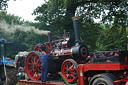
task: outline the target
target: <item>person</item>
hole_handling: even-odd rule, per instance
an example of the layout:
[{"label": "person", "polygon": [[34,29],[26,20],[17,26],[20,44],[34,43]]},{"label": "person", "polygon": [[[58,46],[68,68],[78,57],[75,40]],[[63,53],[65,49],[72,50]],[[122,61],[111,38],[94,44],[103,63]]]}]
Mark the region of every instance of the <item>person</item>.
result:
[{"label": "person", "polygon": [[47,79],[48,69],[48,59],[49,59],[52,54],[53,56],[53,53],[52,52],[48,54],[45,53],[45,52],[41,52],[44,54],[41,56],[41,82],[44,83],[45,83]]}]

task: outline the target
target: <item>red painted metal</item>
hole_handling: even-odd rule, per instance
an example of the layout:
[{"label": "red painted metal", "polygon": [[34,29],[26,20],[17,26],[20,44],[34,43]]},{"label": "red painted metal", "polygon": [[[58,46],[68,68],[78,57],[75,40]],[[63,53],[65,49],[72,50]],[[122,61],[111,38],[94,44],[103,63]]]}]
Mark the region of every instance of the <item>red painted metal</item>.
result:
[{"label": "red painted metal", "polygon": [[86,52],[83,52],[88,50],[86,49],[88,48],[82,47],[80,52],[83,57],[86,57],[87,55],[87,51],[86,54],[83,54]]},{"label": "red painted metal", "polygon": [[97,85],[107,85],[104,83],[100,83]]},{"label": "red painted metal", "polygon": [[[115,84],[118,84],[122,82],[128,82],[128,79],[122,79],[120,80],[114,81]],[[126,84],[125,83],[125,85],[126,85]]]},{"label": "red painted metal", "polygon": [[93,71],[96,70],[94,71],[103,70],[105,71],[110,70],[114,71],[123,70],[127,68],[128,68],[128,63],[124,63],[122,64],[118,63],[116,64],[79,64],[77,69],[78,73],[78,85],[85,85],[84,80],[84,76],[87,76],[83,74],[85,73],[85,72],[93,70]]},{"label": "red painted metal", "polygon": [[38,80],[41,76],[41,60],[39,56],[35,53],[34,52],[30,54],[29,54],[27,58],[26,59],[26,69],[27,75],[28,75],[30,79],[34,80]]},{"label": "red painted metal", "polygon": [[23,85],[64,85],[64,82],[51,81],[46,81],[46,83],[43,83],[39,80],[34,81],[32,80],[20,80],[19,79],[18,84]]},{"label": "red painted metal", "polygon": [[77,75],[77,69],[76,71],[77,67],[78,66],[75,66],[73,62],[69,61],[67,61],[63,63],[62,66],[61,71],[63,75],[64,75],[68,82],[72,82],[76,79]]},{"label": "red painted metal", "polygon": [[55,41],[60,39],[60,37],[58,36],[54,36],[49,40],[51,41]]},{"label": "red painted metal", "polygon": [[42,49],[41,48],[38,48],[34,50],[37,51],[42,52]]},{"label": "red painted metal", "polygon": [[34,49],[33,50],[33,51],[37,51],[42,52],[44,50],[41,49],[41,45],[35,45]]},{"label": "red painted metal", "polygon": [[[51,37],[51,39],[46,42],[42,44],[38,43],[40,44],[35,45],[35,47],[33,51],[38,51],[40,52],[45,51],[47,55],[48,54],[52,51],[53,51],[53,55],[50,57],[54,57],[52,59],[54,63],[53,65],[55,66],[51,66],[56,70],[56,72],[60,71],[57,69],[61,69],[60,67],[63,67],[63,70],[66,68],[62,66],[64,66],[68,64],[69,63],[68,61],[65,65],[61,66],[60,66],[63,62],[64,61],[67,59],[74,59],[74,60],[78,62],[76,63],[82,63],[86,61],[86,57],[88,53],[87,54],[87,49],[85,45],[79,44],[81,43],[75,42],[75,41],[72,37],[71,39],[70,33],[65,33],[67,34],[63,36],[65,37],[61,39],[59,36],[55,36]],[[36,71],[35,66],[36,68],[36,64],[35,64],[31,66],[30,65],[29,63],[33,63],[31,59],[32,58],[31,56],[33,55],[28,55],[26,61],[27,59],[27,63],[25,64],[28,64],[26,70],[27,73],[30,78],[30,79],[35,80],[39,79],[40,73],[39,75],[40,71]],[[68,80],[71,84],[72,82],[73,81],[78,79],[74,77],[78,76],[77,75],[77,68],[73,69],[71,66],[67,69],[69,70],[69,74],[66,74],[64,70],[62,73],[65,74],[65,78],[68,75],[69,76],[71,77],[67,77]],[[35,72],[38,73],[38,77],[36,77],[38,78],[34,77]],[[55,71],[51,72],[53,71],[50,71],[48,72],[55,73]],[[35,55],[37,59],[39,57]],[[35,68],[30,68],[33,67]],[[81,42],[80,40],[79,42]],[[29,59],[30,57],[30,61]],[[70,63],[71,65],[71,62]],[[39,66],[39,63],[38,64]]]},{"label": "red painted metal", "polygon": [[46,47],[45,51],[47,55],[48,54],[51,52],[50,46],[51,48],[52,44],[50,43],[44,43]]}]

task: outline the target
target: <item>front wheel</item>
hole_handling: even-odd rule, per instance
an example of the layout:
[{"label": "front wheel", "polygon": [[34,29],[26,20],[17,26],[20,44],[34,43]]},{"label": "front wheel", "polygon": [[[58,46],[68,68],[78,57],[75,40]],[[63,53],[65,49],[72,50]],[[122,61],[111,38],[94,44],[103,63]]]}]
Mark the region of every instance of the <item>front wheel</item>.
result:
[{"label": "front wheel", "polygon": [[61,70],[62,73],[69,83],[75,83],[76,82],[78,78],[77,71],[77,67],[78,65],[76,61],[72,59],[67,59],[62,63]]},{"label": "front wheel", "polygon": [[94,80],[92,84],[93,85],[113,85],[111,81],[105,78],[98,78]]}]

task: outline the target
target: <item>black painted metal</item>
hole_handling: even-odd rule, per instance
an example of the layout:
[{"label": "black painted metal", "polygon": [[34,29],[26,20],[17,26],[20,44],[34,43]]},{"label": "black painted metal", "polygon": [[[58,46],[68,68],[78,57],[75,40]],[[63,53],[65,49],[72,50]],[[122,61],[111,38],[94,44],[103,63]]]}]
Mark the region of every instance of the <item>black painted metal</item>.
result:
[{"label": "black painted metal", "polygon": [[48,35],[48,43],[50,41],[51,37],[51,32],[49,32]]},{"label": "black painted metal", "polygon": [[79,20],[77,19],[78,20],[73,20],[73,23],[75,35],[76,42],[80,42],[80,31],[79,24]]}]

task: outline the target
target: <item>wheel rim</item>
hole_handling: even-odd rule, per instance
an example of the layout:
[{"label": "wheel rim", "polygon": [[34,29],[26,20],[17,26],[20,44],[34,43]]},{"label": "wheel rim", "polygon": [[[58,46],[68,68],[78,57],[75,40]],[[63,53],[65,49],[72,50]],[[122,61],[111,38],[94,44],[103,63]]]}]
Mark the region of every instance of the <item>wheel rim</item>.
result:
[{"label": "wheel rim", "polygon": [[54,36],[49,40],[51,41],[55,41],[60,39],[60,37],[58,36]]},{"label": "wheel rim", "polygon": [[43,52],[41,48],[37,47],[34,51],[36,51]]},{"label": "wheel rim", "polygon": [[107,84],[101,82],[96,85],[105,85]]},{"label": "wheel rim", "polygon": [[51,51],[50,47],[46,44],[46,49],[45,50],[46,54],[49,54]]},{"label": "wheel rim", "polygon": [[71,62],[71,61],[67,61],[63,63],[62,68],[62,72],[65,77],[66,78],[68,82],[73,82],[77,77],[77,68],[74,63]]},{"label": "wheel rim", "polygon": [[52,47],[53,49],[58,48],[59,48],[60,42],[60,37],[58,36],[53,36],[50,40],[51,45],[49,46]]},{"label": "wheel rim", "polygon": [[28,75],[30,79],[34,80],[38,80],[41,76],[41,60],[39,56],[35,53],[31,53],[27,56],[26,61],[26,69],[27,75]]},{"label": "wheel rim", "polygon": [[86,47],[82,47],[80,52],[83,57],[86,57],[87,55],[87,48]]}]

